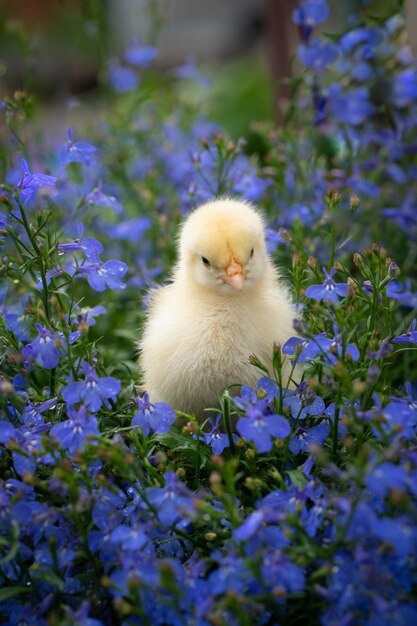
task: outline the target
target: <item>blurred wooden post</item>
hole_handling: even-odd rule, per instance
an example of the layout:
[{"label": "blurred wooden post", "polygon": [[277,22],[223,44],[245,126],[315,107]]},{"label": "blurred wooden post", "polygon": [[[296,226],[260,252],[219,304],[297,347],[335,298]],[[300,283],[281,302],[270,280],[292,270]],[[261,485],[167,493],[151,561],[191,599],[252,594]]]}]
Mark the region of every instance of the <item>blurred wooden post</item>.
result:
[{"label": "blurred wooden post", "polygon": [[295,7],[295,0],[265,0],[265,25],[267,53],[269,59],[270,69],[274,86],[275,112],[277,123],[282,124],[289,101],[291,89],[288,80],[291,76],[291,58],[296,38],[295,26],[292,21],[292,13]]}]

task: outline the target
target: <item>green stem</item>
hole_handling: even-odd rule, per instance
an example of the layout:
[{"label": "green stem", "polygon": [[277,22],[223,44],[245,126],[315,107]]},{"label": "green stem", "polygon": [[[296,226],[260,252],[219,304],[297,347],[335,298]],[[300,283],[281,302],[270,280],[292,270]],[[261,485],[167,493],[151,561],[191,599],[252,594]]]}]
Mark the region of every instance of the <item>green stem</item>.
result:
[{"label": "green stem", "polygon": [[41,278],[43,289],[43,299],[46,317],[49,323],[50,321],[50,315],[48,297],[48,288],[46,280],[46,275],[43,257],[40,249],[32,232],[24,210],[24,208],[20,201],[17,198],[17,201],[22,219],[23,225],[34,250],[35,250],[39,260],[39,266]]},{"label": "green stem", "polygon": [[222,398],[223,418],[231,452],[233,455],[235,452],[235,447],[233,439],[231,426],[230,415],[230,397],[228,391],[226,390],[223,395]]},{"label": "green stem", "polygon": [[338,437],[339,415],[340,417],[340,407],[336,404],[334,416],[333,431],[332,452],[333,458],[336,458],[337,453]]}]

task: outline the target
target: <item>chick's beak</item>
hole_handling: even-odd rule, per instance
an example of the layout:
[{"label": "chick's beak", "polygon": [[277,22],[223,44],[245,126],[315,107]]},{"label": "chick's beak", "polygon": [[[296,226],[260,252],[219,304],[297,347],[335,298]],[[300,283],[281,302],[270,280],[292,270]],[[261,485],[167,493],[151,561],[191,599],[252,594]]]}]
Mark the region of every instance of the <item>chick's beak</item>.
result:
[{"label": "chick's beak", "polygon": [[223,281],[228,284],[239,290],[241,290],[244,284],[245,276],[243,268],[241,264],[234,260],[226,267],[225,272],[222,276]]}]

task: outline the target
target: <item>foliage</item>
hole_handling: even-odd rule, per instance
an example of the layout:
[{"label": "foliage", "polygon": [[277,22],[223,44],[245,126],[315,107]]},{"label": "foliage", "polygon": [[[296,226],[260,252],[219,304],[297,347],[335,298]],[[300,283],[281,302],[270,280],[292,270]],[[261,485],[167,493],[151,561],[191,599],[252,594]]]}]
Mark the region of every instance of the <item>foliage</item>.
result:
[{"label": "foliage", "polygon": [[[0,444],[0,618],[4,624],[162,625],[341,624],[407,624],[416,621],[417,505],[416,295],[417,219],[415,128],[417,124],[417,83],[414,61],[404,38],[404,21],[400,10],[378,19],[366,14],[352,20],[346,33],[316,38],[315,28],[329,16],[326,0],[305,0],[293,15],[301,40],[299,55],[305,71],[293,84],[294,99],[283,130],[254,127],[250,154],[178,96],[181,81],[196,80],[204,90],[207,82],[191,62],[173,74],[155,75],[150,67],[157,51],[134,42],[121,60],[113,60],[106,73],[114,91],[112,104],[98,119],[87,138],[78,128],[52,146],[21,145],[31,100],[23,91],[1,102],[1,112],[9,127],[10,147],[2,156],[1,214],[1,305],[2,348]],[[295,288],[295,335],[281,349],[303,372],[303,382],[294,390],[284,389],[280,381],[281,350],[275,348],[271,373],[252,356],[262,375],[256,389],[242,387],[237,398],[224,390],[216,416],[199,425],[192,416],[175,415],[171,407],[139,393],[140,374],[135,363],[135,343],[146,306],[148,289],[165,278],[175,258],[175,234],[181,218],[198,202],[223,194],[240,195],[262,206],[269,220],[268,247]]]}]

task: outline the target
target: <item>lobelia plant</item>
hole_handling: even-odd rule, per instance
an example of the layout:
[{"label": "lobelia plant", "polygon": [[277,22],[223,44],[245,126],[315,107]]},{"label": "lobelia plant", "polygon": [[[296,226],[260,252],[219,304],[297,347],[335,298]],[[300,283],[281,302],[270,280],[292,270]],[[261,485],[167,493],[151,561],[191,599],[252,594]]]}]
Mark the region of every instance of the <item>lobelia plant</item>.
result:
[{"label": "lobelia plant", "polygon": [[[1,624],[120,626],[296,624],[407,624],[416,622],[417,538],[417,390],[416,170],[417,80],[400,1],[382,18],[358,11],[342,34],[317,34],[316,27],[329,19],[327,0],[298,1],[293,17],[300,38],[299,59],[302,65],[285,129],[257,130],[264,150],[250,154],[242,141],[234,141],[181,99],[178,81],[195,80],[203,90],[211,87],[190,60],[173,74],[152,74],[156,49],[133,41],[121,60],[111,59],[106,73],[113,93],[111,106],[90,130],[71,130],[46,151],[33,143],[23,147],[24,119],[29,110],[27,96],[4,99],[0,108],[10,130],[10,141],[1,159],[0,276],[1,373],[0,382],[0,616]],[[251,356],[261,375],[257,387],[224,392],[215,419],[209,412],[203,425],[139,391],[134,346],[149,287],[165,278],[175,259],[172,240],[180,219],[195,204],[224,193],[240,195],[262,206],[269,223],[268,248],[294,284],[295,336],[273,354],[273,372]],[[284,389],[279,375],[284,355],[301,374],[295,389]]]}]

